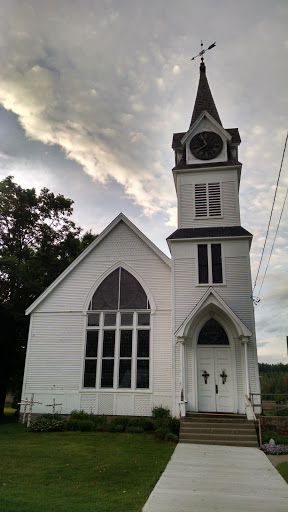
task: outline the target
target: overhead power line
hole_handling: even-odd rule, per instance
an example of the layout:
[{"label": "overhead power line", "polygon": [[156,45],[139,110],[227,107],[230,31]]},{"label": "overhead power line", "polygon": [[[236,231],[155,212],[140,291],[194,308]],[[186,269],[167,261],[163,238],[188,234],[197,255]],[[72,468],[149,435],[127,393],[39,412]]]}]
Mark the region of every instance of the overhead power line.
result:
[{"label": "overhead power line", "polygon": [[269,256],[268,260],[263,277],[260,287],[259,292],[259,297],[260,295],[265,278],[270,261],[271,257],[274,247],[280,224],[282,217],[286,201],[288,194],[288,188],[287,186],[286,194],[284,200],[277,227],[274,238],[273,242]]},{"label": "overhead power line", "polygon": [[268,224],[267,230],[264,243],[260,260],[255,280],[254,284],[253,291],[254,292],[259,274],[260,269],[262,262],[265,249],[269,232],[273,212],[279,183],[281,173],[284,159],[286,149],[288,137],[288,132],[287,132],[283,153],[277,180],[276,187],[275,191],[272,205]]}]

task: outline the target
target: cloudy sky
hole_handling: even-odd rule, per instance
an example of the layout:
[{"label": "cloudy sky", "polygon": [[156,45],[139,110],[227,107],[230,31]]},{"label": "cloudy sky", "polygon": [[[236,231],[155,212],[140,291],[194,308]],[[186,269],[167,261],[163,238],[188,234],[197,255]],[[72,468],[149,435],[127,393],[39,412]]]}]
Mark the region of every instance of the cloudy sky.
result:
[{"label": "cloudy sky", "polygon": [[[208,80],[224,127],[238,127],[241,135],[240,160],[243,164],[240,196],[242,225],[254,234],[251,256],[253,283],[255,278],[265,237],[288,125],[287,65],[288,59],[288,2],[284,0],[208,0],[201,2],[185,0],[0,0],[0,179],[11,174],[22,187],[35,187],[38,191],[45,186],[74,200],[74,221],[84,229],[99,233],[121,210],[155,243],[168,255],[165,238],[176,228],[176,199],[171,171],[174,161],[171,145],[173,132],[186,131],[189,125],[198,83],[199,61],[189,61],[200,49],[201,38],[205,47],[216,41],[217,47],[206,54]],[[271,260],[260,296],[261,302],[255,307],[259,358],[263,362],[287,362],[286,348],[288,296],[288,233],[286,204]],[[267,247],[255,292],[257,296],[288,185],[288,150],[283,166]]]}]

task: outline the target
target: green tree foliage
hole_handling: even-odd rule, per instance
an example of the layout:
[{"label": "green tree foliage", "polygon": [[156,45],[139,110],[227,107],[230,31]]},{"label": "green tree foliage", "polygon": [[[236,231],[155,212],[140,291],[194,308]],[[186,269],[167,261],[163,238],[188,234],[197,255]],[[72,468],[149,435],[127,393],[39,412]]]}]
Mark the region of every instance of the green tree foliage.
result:
[{"label": "green tree foliage", "polygon": [[263,395],[272,395],[266,398],[274,399],[278,399],[278,395],[288,395],[288,364],[279,363],[275,364],[259,363],[259,371],[261,378],[261,390]]},{"label": "green tree foliage", "polygon": [[0,321],[1,329],[0,354],[0,415],[3,414],[3,407],[8,385],[10,389],[20,391],[22,380],[29,320],[25,315],[25,310],[51,283],[89,244],[96,237],[89,232],[80,237],[81,229],[71,220],[73,201],[61,195],[56,196],[46,188],[42,189],[38,196],[34,188],[24,189],[13,181],[13,177],[9,176],[0,182]]}]

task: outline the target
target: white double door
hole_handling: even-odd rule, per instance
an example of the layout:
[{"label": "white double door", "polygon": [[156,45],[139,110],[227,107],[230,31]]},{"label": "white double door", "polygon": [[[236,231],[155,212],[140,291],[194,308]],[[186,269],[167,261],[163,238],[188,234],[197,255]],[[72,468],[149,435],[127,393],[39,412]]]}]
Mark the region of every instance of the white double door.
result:
[{"label": "white double door", "polygon": [[222,347],[200,346],[198,344],[197,351],[198,408],[199,412],[219,412],[234,413],[234,392],[231,359],[230,347]]}]

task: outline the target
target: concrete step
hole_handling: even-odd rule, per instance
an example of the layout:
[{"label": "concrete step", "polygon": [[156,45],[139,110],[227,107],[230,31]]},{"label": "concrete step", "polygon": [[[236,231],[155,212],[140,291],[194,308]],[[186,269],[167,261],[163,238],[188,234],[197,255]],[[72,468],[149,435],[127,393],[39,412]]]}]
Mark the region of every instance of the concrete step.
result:
[{"label": "concrete step", "polygon": [[182,419],[185,421],[190,421],[192,420],[196,422],[197,421],[203,422],[203,421],[207,422],[216,421],[233,422],[250,423],[252,423],[247,420],[247,416],[245,415],[233,415],[213,414],[187,413],[185,418]]},{"label": "concrete step", "polygon": [[245,423],[233,422],[222,422],[224,421],[218,422],[217,421],[211,422],[203,422],[205,421],[199,422],[200,421],[195,422],[190,420],[181,420],[181,426],[187,428],[191,427],[200,429],[205,428],[213,429],[214,428],[218,428],[239,429],[248,430],[250,429],[255,430],[254,423],[250,422]]},{"label": "concrete step", "polygon": [[243,440],[239,441],[231,440],[204,440],[206,441],[195,439],[179,439],[180,444],[181,443],[201,444],[212,445],[232,446],[247,447],[251,447],[258,448],[258,442],[256,441],[251,441]]},{"label": "concrete step", "polygon": [[254,423],[248,421],[245,415],[238,415],[207,413],[189,413],[186,417],[181,419],[179,441],[189,443],[216,445],[243,446],[249,446],[258,447],[258,440],[255,428]]},{"label": "concrete step", "polygon": [[181,425],[180,432],[181,433],[192,433],[199,434],[203,433],[208,434],[230,434],[235,435],[239,434],[246,435],[255,435],[255,428],[250,428],[249,426],[249,429],[245,428],[225,428],[225,424],[223,427],[218,427],[210,428],[206,426],[201,428],[198,428],[194,426],[186,425]]},{"label": "concrete step", "polygon": [[223,434],[219,432],[214,432],[212,435],[209,431],[208,433],[202,432],[197,433],[193,432],[180,432],[180,438],[194,437],[198,439],[234,439],[239,440],[243,439],[247,439],[252,442],[254,438],[255,440],[255,433],[249,434],[235,434],[227,433]]}]

